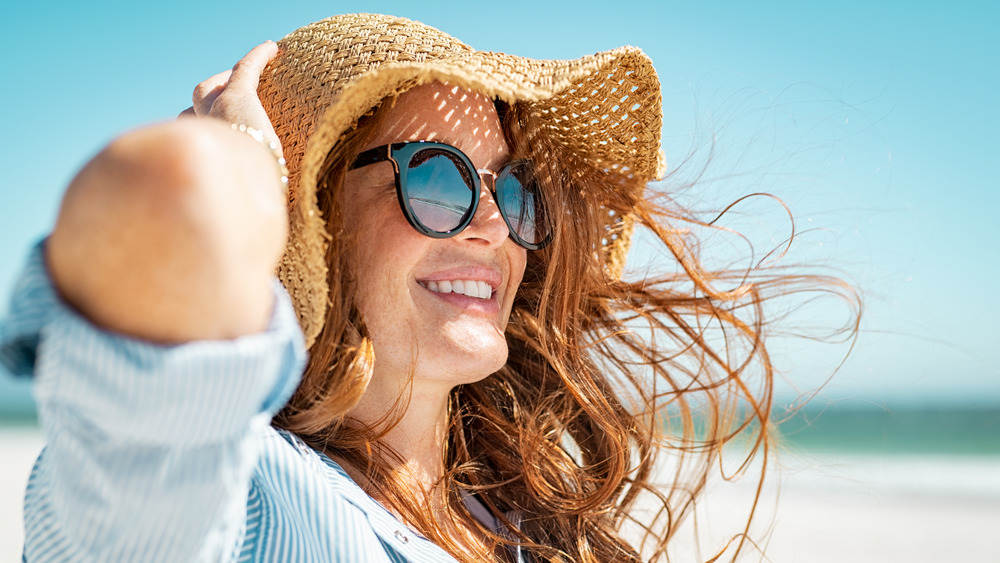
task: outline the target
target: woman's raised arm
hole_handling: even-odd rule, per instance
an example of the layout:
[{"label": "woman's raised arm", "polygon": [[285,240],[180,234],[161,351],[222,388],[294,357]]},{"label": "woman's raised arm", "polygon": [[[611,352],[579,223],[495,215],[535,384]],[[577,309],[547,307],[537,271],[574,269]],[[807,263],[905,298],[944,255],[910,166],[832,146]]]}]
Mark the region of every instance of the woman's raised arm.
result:
[{"label": "woman's raised arm", "polygon": [[218,119],[182,119],[130,131],[109,144],[81,170],[66,191],[53,233],[47,243],[46,258],[54,284],[64,299],[100,327],[146,340],[169,343],[203,339],[228,339],[264,329],[273,307],[270,281],[287,235],[286,198],[272,153],[248,135],[232,129],[234,122],[262,131],[267,140],[277,140],[255,92],[260,73],[278,49],[271,41],[255,48],[231,70],[211,78],[195,89],[193,109],[184,112]]},{"label": "woman's raised arm", "polygon": [[[255,93],[260,73],[277,49],[272,42],[256,47],[230,72],[215,76],[195,90],[195,117],[139,128],[111,142],[79,172],[68,188],[54,229],[42,254],[33,251],[14,296],[13,320],[0,335],[0,352],[10,348],[9,363],[33,374],[38,408],[47,443],[32,472],[25,499],[25,561],[227,561],[239,558],[246,527],[248,498],[262,440],[274,415],[297,385],[305,353],[292,303],[274,279],[274,267],[286,243],[286,195],[274,156],[254,138],[231,127],[236,122],[275,135]],[[55,298],[53,288],[73,310]]]}]

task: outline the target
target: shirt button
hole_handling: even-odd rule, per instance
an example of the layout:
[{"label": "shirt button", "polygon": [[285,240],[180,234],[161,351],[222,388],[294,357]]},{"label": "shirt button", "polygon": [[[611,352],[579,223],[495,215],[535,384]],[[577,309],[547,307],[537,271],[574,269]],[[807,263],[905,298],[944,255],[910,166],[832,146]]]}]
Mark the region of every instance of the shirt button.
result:
[{"label": "shirt button", "polygon": [[409,542],[409,539],[407,535],[401,530],[397,529],[394,533],[395,537],[402,543],[405,544]]}]

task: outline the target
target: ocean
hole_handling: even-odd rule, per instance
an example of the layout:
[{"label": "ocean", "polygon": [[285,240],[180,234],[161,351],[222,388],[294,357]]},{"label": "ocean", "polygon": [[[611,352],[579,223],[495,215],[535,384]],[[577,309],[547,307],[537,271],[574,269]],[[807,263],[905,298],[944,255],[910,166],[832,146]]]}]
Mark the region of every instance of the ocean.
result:
[{"label": "ocean", "polygon": [[941,405],[895,407],[833,404],[825,406],[808,405],[791,414],[777,414],[783,444],[789,448],[798,448],[820,452],[851,454],[959,456],[1000,456],[1000,407]]}]

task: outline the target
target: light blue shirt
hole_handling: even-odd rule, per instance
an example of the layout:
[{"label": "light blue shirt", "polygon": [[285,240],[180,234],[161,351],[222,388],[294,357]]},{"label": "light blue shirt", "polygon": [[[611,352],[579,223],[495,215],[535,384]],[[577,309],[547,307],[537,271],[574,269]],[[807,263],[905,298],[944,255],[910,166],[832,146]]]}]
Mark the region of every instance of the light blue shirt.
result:
[{"label": "light blue shirt", "polygon": [[202,341],[173,346],[156,345],[100,330],[63,303],[53,291],[40,245],[34,249],[14,290],[9,316],[0,327],[0,362],[17,375],[33,375],[39,414],[47,443],[31,474],[25,498],[25,561],[263,561],[438,562],[455,561],[444,551],[403,524],[353,482],[339,465],[289,433],[272,428],[269,421],[296,388],[306,357],[291,301],[279,283],[273,282],[276,307],[266,331],[229,341]]}]

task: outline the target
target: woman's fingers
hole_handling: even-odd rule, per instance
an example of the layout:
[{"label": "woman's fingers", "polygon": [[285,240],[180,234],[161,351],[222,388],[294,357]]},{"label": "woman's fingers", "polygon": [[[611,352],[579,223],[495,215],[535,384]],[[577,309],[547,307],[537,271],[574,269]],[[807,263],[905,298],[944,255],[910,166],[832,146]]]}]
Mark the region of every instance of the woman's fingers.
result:
[{"label": "woman's fingers", "polygon": [[255,92],[262,72],[268,62],[278,54],[278,45],[272,41],[268,41],[255,47],[234,66],[228,83],[236,88]]},{"label": "woman's fingers", "polygon": [[[195,89],[192,98],[193,103],[192,108],[194,115],[205,117],[213,117],[232,124],[241,124],[259,130],[269,142],[278,140],[270,121],[257,95],[257,89],[261,74],[266,66],[278,54],[278,45],[272,41],[268,41],[255,47],[241,59],[232,69],[217,74],[200,83]],[[191,115],[188,110],[181,115]]]},{"label": "woman's fingers", "polygon": [[218,97],[227,87],[232,71],[229,70],[219,73],[198,84],[194,90],[192,98],[194,111],[198,115],[208,115]]},{"label": "woman's fingers", "polygon": [[[212,115],[212,111],[219,96],[226,92],[228,97],[238,100],[251,95],[256,98],[256,90],[261,73],[267,64],[278,53],[278,47],[274,42],[268,41],[257,46],[234,65],[233,69],[221,72],[205,80],[196,86],[192,98],[194,111],[197,116]],[[222,117],[217,110],[215,116]]]}]

